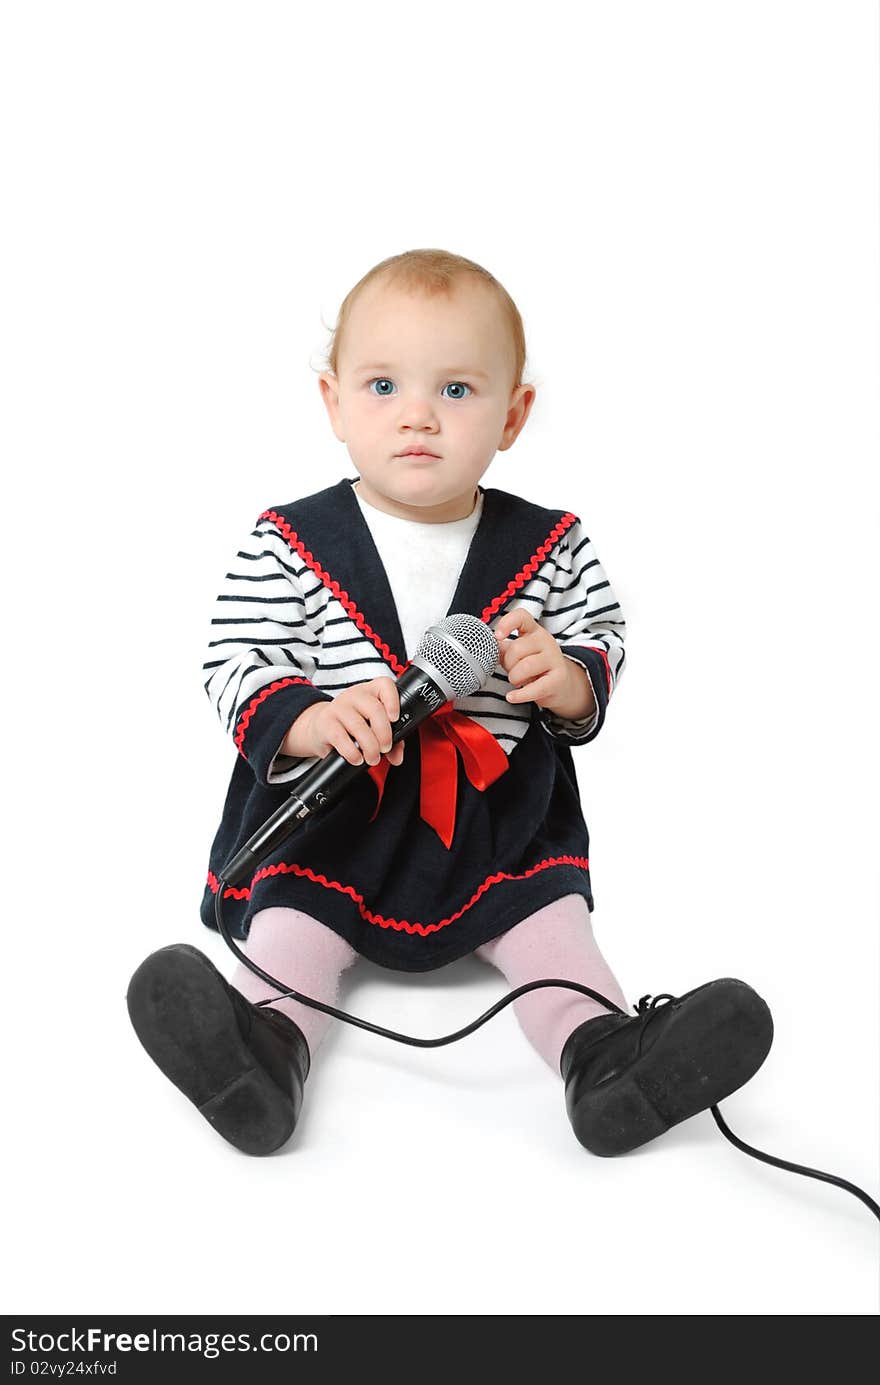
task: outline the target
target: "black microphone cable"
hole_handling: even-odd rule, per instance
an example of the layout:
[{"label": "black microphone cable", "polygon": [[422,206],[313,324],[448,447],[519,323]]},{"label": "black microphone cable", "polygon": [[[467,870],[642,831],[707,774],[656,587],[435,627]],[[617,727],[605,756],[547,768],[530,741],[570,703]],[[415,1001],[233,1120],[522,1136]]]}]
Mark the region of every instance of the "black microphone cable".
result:
[{"label": "black microphone cable", "polygon": [[[215,917],[219,933],[236,957],[255,974],[278,991],[279,996],[255,1003],[259,1007],[275,1004],[278,999],[290,998],[359,1028],[408,1045],[424,1048],[436,1048],[459,1040],[471,1034],[519,997],[531,991],[546,987],[567,988],[589,996],[619,1015],[627,1013],[604,996],[581,983],[558,979],[541,979],[527,983],[511,991],[470,1024],[453,1033],[433,1039],[405,1035],[351,1015],[328,1004],[306,996],[285,985],[254,962],[239,948],[230,935],[223,915],[222,900],[228,882],[221,876],[215,897]],[[880,1205],[858,1186],[837,1176],[781,1159],[758,1150],[742,1141],[729,1129],[721,1115],[717,1104],[709,1108],[721,1133],[737,1148],[749,1155],[771,1165],[841,1187],[859,1199],[880,1222]],[[647,1025],[656,1012],[658,1001],[678,998],[665,993],[652,997],[646,995],[637,1003],[636,1012],[642,1019],[638,1048],[640,1054]]]}]

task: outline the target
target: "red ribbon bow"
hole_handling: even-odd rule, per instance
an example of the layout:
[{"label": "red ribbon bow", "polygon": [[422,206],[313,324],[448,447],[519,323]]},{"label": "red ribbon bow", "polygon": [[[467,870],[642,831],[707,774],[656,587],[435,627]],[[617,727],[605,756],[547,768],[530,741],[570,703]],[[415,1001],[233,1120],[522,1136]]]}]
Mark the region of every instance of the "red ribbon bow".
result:
[{"label": "red ribbon bow", "polygon": [[[450,848],[455,826],[458,775],[456,749],[460,752],[467,777],[474,786],[483,792],[509,768],[508,758],[493,735],[468,716],[454,710],[451,699],[418,726],[421,762],[420,815],[436,831],[446,847]],[[378,790],[378,801],[369,822],[376,818],[381,804],[386,776],[391,766],[384,756],[376,765],[368,766],[368,771]]]}]

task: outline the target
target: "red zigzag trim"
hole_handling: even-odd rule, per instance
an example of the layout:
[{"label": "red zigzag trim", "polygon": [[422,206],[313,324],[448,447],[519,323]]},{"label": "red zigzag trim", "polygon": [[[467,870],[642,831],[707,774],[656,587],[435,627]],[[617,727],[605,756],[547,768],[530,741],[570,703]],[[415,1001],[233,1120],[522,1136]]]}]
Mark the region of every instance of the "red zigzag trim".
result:
[{"label": "red zigzag trim", "polygon": [[350,597],[318,562],[286,521],[274,511],[268,510],[260,515],[258,522],[267,519],[273,522],[291,547],[338,600],[356,625],[376,646],[397,675],[402,674],[406,665],[401,664],[392,653],[389,647],[371,627]]},{"label": "red zigzag trim", "polygon": [[559,539],[578,518],[568,511],[560,520],[533,556],[508,585],[482,612],[481,617],[487,624],[507,600],[535,574],[538,568]]},{"label": "red zigzag trim", "polygon": [[[586,869],[590,868],[588,858],[565,855],[557,858],[548,858],[519,875],[500,872],[487,877],[468,902],[452,915],[438,922],[425,924],[387,918],[368,909],[363,898],[353,886],[330,880],[306,867],[291,863],[282,863],[261,869],[253,876],[250,888],[227,887],[223,897],[241,900],[250,899],[255,885],[263,878],[290,873],[307,878],[329,889],[334,889],[351,897],[365,921],[383,928],[426,936],[447,926],[461,917],[492,886],[504,880],[525,879],[543,870],[559,864],[570,864]],[[220,882],[212,871],[208,871],[207,884],[216,895]]]},{"label": "red zigzag trim", "polygon": [[595,648],[594,652],[598,653],[602,658],[604,663],[607,683],[607,694],[610,699],[612,688],[612,680],[607,652],[602,647]]},{"label": "red zigzag trim", "polygon": [[257,707],[270,695],[287,686],[297,684],[304,684],[308,686],[314,686],[310,680],[303,678],[288,677],[276,681],[262,689],[252,700],[241,716],[234,735],[234,742],[245,759],[248,759],[243,748],[243,741],[247,727]]}]

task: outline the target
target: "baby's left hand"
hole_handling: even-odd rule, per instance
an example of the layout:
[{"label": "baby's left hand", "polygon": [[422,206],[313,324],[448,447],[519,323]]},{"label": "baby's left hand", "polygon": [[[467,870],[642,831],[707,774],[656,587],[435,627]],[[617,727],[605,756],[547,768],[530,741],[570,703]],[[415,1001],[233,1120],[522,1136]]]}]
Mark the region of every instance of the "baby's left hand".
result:
[{"label": "baby's left hand", "polygon": [[[592,687],[585,670],[572,659],[566,658],[555,638],[524,608],[516,608],[505,613],[493,630],[499,644],[499,659],[514,687],[505,697],[511,703],[534,702],[562,717],[576,719],[592,715],[595,705]],[[516,640],[508,638],[514,628],[519,632]]]}]

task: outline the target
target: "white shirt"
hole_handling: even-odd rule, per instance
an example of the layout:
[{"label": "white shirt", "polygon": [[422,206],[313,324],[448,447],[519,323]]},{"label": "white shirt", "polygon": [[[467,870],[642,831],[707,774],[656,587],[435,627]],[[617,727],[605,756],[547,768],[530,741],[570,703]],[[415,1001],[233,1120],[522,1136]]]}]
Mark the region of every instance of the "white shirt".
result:
[{"label": "white shirt", "polygon": [[469,515],[456,521],[431,523],[408,520],[381,511],[363,500],[355,483],[353,490],[370,531],[387,575],[398,614],[407,659],[412,659],[423,635],[432,624],[445,617],[450,606],[483,508],[483,494],[479,490],[477,503]]}]

